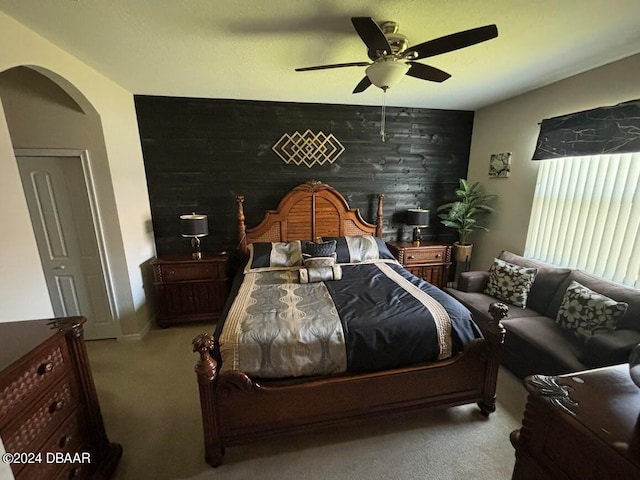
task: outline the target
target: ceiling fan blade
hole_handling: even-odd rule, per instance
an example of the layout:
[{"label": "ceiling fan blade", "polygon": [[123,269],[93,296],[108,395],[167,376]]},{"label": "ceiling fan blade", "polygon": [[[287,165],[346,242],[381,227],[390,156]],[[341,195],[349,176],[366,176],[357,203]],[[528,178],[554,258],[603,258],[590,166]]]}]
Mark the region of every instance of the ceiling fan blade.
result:
[{"label": "ceiling fan blade", "polygon": [[392,54],[392,49],[385,35],[376,22],[371,17],[352,17],[351,20],[355,29],[369,50],[369,57],[373,59],[379,57],[382,52],[386,52],[386,54]]},{"label": "ceiling fan blade", "polygon": [[366,75],[358,84],[355,88],[352,93],[354,94],[356,93],[360,93],[367,89],[368,87],[372,85],[372,83],[369,78]]},{"label": "ceiling fan blade", "polygon": [[450,74],[434,67],[427,65],[415,62],[409,62],[410,68],[406,75],[421,79],[440,83],[446,80],[452,76]]},{"label": "ceiling fan blade", "polygon": [[353,62],[349,63],[333,64],[325,65],[308,67],[300,68],[296,68],[295,71],[308,71],[325,69],[338,68],[346,67],[361,66],[359,67],[365,66],[369,66],[371,62]]},{"label": "ceiling fan blade", "polygon": [[424,58],[433,56],[452,51],[466,47],[489,40],[498,36],[497,26],[493,24],[460,32],[445,36],[416,45],[407,49],[407,52],[416,52],[418,57],[408,57],[414,60],[418,60]]}]

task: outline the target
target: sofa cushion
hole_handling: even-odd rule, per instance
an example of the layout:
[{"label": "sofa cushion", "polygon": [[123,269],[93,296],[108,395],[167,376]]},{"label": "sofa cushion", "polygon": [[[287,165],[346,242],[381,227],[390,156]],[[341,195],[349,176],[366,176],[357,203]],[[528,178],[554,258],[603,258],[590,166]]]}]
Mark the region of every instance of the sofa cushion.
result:
[{"label": "sofa cushion", "polygon": [[636,345],[640,343],[640,332],[635,330],[625,329],[594,335],[590,337],[586,340],[582,355],[579,359],[590,368],[596,368],[606,366],[619,364],[628,362],[631,351]]},{"label": "sofa cushion", "polygon": [[556,322],[562,328],[583,339],[596,334],[614,330],[618,321],[624,314],[628,306],[626,303],[616,301],[584,286],[574,280],[570,284],[565,293],[564,298],[556,317]]},{"label": "sofa cushion", "polygon": [[[489,306],[497,301],[496,298],[487,294],[478,292],[466,292],[451,288],[447,288],[446,291],[459,301],[471,311],[474,320],[484,332],[487,328],[489,320],[492,318],[489,312]],[[539,316],[539,313],[529,308],[510,308],[508,313],[505,319],[518,317]]]},{"label": "sofa cushion", "polygon": [[631,329],[640,331],[640,290],[632,287],[628,287],[617,283],[606,280],[580,270],[573,270],[560,287],[551,303],[560,305],[564,297],[565,292],[570,283],[574,280],[592,290],[608,297],[618,302],[623,302],[629,304],[626,313],[617,321],[616,329]]},{"label": "sofa cushion", "polygon": [[537,268],[524,267],[510,263],[504,261],[496,258],[489,270],[489,279],[484,292],[510,304],[522,308],[526,307],[527,298],[537,272]]},{"label": "sofa cushion", "polygon": [[457,289],[465,292],[482,292],[485,290],[489,277],[489,271],[470,271],[468,272],[461,272],[458,276],[456,286]]},{"label": "sofa cushion", "polygon": [[550,317],[536,316],[531,316],[520,318],[506,319],[502,322],[506,330],[504,349],[503,362],[510,370],[521,378],[533,374],[555,375],[582,370],[587,367],[579,360],[585,342],[565,332]]},{"label": "sofa cushion", "polygon": [[[526,267],[537,268],[538,272],[531,288],[527,301],[527,306],[551,318],[555,318],[559,305],[562,300],[562,296],[555,305],[550,301],[554,296],[560,286],[564,282],[571,272],[571,269],[558,267],[539,261],[528,259],[508,251],[503,251],[498,258],[510,263]],[[562,291],[566,290],[566,286]]]}]

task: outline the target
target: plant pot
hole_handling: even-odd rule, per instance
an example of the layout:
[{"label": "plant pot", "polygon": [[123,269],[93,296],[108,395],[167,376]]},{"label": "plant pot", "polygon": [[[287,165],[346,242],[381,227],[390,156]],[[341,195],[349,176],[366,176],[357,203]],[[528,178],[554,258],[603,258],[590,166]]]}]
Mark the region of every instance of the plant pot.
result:
[{"label": "plant pot", "polygon": [[454,259],[458,262],[469,262],[471,259],[473,244],[461,244],[458,242],[454,242],[453,247],[453,253]]}]

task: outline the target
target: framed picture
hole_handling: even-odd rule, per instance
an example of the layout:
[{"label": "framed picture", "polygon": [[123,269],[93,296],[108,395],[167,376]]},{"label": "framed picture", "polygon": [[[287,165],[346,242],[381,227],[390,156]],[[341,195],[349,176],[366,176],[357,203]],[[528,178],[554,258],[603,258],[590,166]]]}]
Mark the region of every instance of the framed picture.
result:
[{"label": "framed picture", "polygon": [[511,152],[491,154],[490,158],[489,171],[489,177],[494,178],[504,178],[509,177],[510,172],[511,160]]}]

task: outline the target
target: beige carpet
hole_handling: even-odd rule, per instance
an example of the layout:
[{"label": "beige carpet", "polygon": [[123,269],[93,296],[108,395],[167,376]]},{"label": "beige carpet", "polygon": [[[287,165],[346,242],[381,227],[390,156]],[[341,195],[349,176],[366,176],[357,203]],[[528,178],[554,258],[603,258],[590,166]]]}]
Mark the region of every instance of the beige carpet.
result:
[{"label": "beige carpet", "polygon": [[109,439],[123,444],[124,454],[115,476],[115,480],[137,480],[218,479],[233,480],[262,479],[348,480],[365,479],[405,480],[422,479],[454,480],[470,478],[493,480],[510,478],[514,462],[514,453],[508,438],[511,431],[520,425],[525,399],[525,392],[519,381],[507,371],[500,370],[497,411],[486,420],[475,405],[437,409],[402,417],[387,418],[364,425],[341,427],[313,435],[298,435],[228,449],[222,466],[213,470],[204,461],[203,439],[196,380],[193,367],[197,356],[190,351],[191,340],[196,334],[213,329],[203,324],[151,331],[141,342],[123,343],[114,340],[88,342],[87,348]]}]

